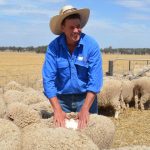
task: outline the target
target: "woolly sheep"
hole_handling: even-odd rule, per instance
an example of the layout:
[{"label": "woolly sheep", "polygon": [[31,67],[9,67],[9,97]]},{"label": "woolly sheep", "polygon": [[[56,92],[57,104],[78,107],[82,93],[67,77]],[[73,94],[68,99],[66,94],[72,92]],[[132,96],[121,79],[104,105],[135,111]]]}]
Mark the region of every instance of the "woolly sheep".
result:
[{"label": "woolly sheep", "polygon": [[115,132],[115,127],[113,122],[107,117],[101,115],[91,114],[90,117],[89,123],[87,127],[84,129],[80,131],[85,134],[92,139],[94,143],[98,146],[99,149],[110,148],[111,145],[113,141],[113,139]]},{"label": "woolly sheep", "polygon": [[44,124],[49,128],[55,128],[55,126],[53,122],[53,117],[51,116],[51,117],[46,119],[42,119],[41,118],[40,123]]},{"label": "woolly sheep", "polygon": [[36,91],[32,89],[33,90],[28,90],[25,92],[23,92],[15,90],[9,90],[4,93],[4,99],[6,104],[10,104],[14,102],[20,102],[24,104],[30,105],[31,104],[35,104],[35,103],[47,101],[46,97],[40,92]]},{"label": "woolly sheep", "polygon": [[85,135],[80,133],[81,132],[76,132],[76,131],[63,128],[41,128],[43,127],[34,129],[31,127],[30,129],[28,125],[27,127],[23,129],[23,133],[22,140],[23,138],[22,150],[57,150],[55,149],[62,150],[75,150],[79,149],[86,150],[98,150],[98,148],[92,141],[92,140]]},{"label": "woolly sheep", "polygon": [[35,92],[35,89],[34,89],[30,87],[26,87],[24,90],[24,92]]},{"label": "woolly sheep", "polygon": [[112,106],[114,108],[115,112],[115,118],[117,119],[121,109],[120,97],[122,85],[121,81],[114,79],[107,79],[105,80],[104,81],[104,85],[101,92],[98,95],[98,105],[104,107]]},{"label": "woolly sheep", "polygon": [[42,93],[35,90],[29,90],[25,92],[24,92],[22,97],[22,101],[23,103],[28,105],[33,104],[40,102],[46,101],[47,99]]},{"label": "woolly sheep", "polygon": [[22,86],[18,83],[14,81],[9,82],[4,88],[4,91],[11,90],[24,91],[24,87]]},{"label": "woolly sheep", "polygon": [[21,102],[22,100],[23,92],[15,90],[9,90],[5,92],[4,95],[4,100],[7,105],[8,105],[14,102]]},{"label": "woolly sheep", "polygon": [[[65,127],[69,129],[77,130],[78,128],[77,129],[78,125],[78,120],[76,120],[72,118],[68,119],[65,119]],[[41,122],[48,126],[50,128],[55,128],[55,126],[53,122],[53,117],[46,119],[42,119]]]},{"label": "woolly sheep", "polygon": [[0,96],[0,118],[3,118],[5,114],[6,110],[6,106],[2,96]]},{"label": "woolly sheep", "polygon": [[6,118],[7,118],[15,123],[18,127],[23,128],[28,125],[32,123],[40,122],[40,117],[37,111],[34,110],[28,107],[29,106],[21,103],[19,103],[15,102],[17,103],[13,103],[9,105],[8,106],[8,107],[6,111]]},{"label": "woolly sheep", "polygon": [[50,118],[52,116],[53,112],[52,108],[49,101],[45,101],[41,102],[34,104],[29,105],[29,107],[39,112],[39,113],[42,119],[43,118]]},{"label": "woolly sheep", "polygon": [[[88,125],[85,129],[79,130],[75,130],[82,133],[86,135],[87,136],[97,145],[99,149],[108,148],[110,147],[113,141],[113,139],[115,132],[115,127],[113,122],[107,117],[101,115],[91,114],[90,117]],[[48,119],[42,119],[42,123],[46,124],[49,128],[55,128],[53,123],[53,119],[52,117]],[[77,120],[71,122],[72,124],[67,125],[67,121],[66,123],[66,127],[70,129],[70,128],[74,128],[72,130],[76,129],[76,125],[78,124],[78,120]],[[73,115],[68,114],[69,117],[71,117],[71,119],[74,119]],[[73,125],[72,127],[70,126]]]},{"label": "woolly sheep", "polygon": [[43,91],[43,83],[42,79],[38,79],[40,80],[37,80],[34,86],[34,90],[35,89],[39,91]]},{"label": "woolly sheep", "polygon": [[144,110],[144,104],[148,103],[150,100],[150,78],[148,77],[144,77],[137,79],[133,80],[134,85],[134,89],[135,105],[136,109],[138,109],[138,103],[140,103],[140,106],[141,110]]},{"label": "woolly sheep", "polygon": [[0,149],[3,150],[21,150],[21,133],[19,129],[16,125],[9,121],[5,119],[0,119]]},{"label": "woolly sheep", "polygon": [[133,93],[134,86],[133,82],[132,82],[129,80],[122,80],[121,96],[121,105],[124,109],[129,108],[129,104],[132,100],[133,102],[133,96],[134,98]]},{"label": "woolly sheep", "polygon": [[[65,122],[65,127],[69,129],[77,130],[78,122],[78,120],[74,120],[74,118],[70,117],[70,119],[66,119]],[[53,122],[53,113],[52,116],[46,119],[41,119],[41,123],[42,123],[49,127],[50,128],[55,128],[55,126]],[[71,116],[73,116],[69,114],[71,113],[66,114],[69,116],[67,117]]]}]

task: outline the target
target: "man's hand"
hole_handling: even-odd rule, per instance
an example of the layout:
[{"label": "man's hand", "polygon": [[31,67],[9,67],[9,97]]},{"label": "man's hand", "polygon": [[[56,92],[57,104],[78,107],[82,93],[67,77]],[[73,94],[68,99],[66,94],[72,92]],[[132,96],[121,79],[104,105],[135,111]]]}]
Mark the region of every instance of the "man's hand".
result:
[{"label": "man's hand", "polygon": [[78,126],[79,129],[82,129],[86,127],[88,122],[89,122],[89,115],[90,115],[89,111],[92,104],[95,98],[96,94],[92,92],[87,92],[86,98],[84,103],[82,107],[80,112],[78,114],[76,118],[77,119],[79,119]]},{"label": "man's hand", "polygon": [[54,123],[56,127],[65,127],[65,119],[67,118],[68,119],[67,115],[66,114],[62,109],[57,98],[58,97],[54,97],[50,99],[49,100],[53,108],[54,112]]},{"label": "man's hand", "polygon": [[85,128],[86,127],[89,120],[89,110],[86,108],[82,107],[81,111],[78,113],[76,119],[79,119],[78,124],[78,128],[81,129]]},{"label": "man's hand", "polygon": [[60,109],[59,110],[55,110],[54,113],[54,123],[56,127],[65,127],[65,119],[69,119],[68,118],[65,112]]}]

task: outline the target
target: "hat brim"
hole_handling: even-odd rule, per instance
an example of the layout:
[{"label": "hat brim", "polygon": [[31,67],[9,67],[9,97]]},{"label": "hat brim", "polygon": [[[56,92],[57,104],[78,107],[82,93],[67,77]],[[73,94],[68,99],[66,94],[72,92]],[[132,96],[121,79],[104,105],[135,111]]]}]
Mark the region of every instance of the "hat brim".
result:
[{"label": "hat brim", "polygon": [[49,25],[51,30],[54,34],[59,35],[62,33],[61,28],[61,24],[64,18],[65,18],[70,15],[75,14],[79,14],[81,18],[81,28],[83,28],[86,24],[88,20],[90,12],[91,11],[87,8],[83,8],[85,9],[81,9],[70,12],[65,14],[59,15],[57,15],[51,18]]}]

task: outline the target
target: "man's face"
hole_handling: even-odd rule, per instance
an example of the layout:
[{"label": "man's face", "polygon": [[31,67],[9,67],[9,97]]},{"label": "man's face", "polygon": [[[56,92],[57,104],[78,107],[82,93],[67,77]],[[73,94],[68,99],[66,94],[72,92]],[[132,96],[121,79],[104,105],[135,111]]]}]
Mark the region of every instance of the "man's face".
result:
[{"label": "man's face", "polygon": [[67,40],[67,42],[72,43],[76,43],[80,38],[81,30],[81,26],[80,19],[76,18],[77,19],[66,19],[63,25],[62,26],[62,32],[64,32],[66,36]]}]

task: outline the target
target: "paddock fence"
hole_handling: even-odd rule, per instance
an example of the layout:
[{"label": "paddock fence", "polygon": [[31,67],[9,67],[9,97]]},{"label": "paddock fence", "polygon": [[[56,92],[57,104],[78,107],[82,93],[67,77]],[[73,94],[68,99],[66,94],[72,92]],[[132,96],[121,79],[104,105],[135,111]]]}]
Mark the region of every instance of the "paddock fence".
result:
[{"label": "paddock fence", "polygon": [[108,65],[108,72],[106,72],[106,75],[113,76],[115,74],[125,74],[131,72],[129,73],[134,73],[139,71],[139,72],[143,70],[143,71],[147,69],[148,71],[150,67],[150,59],[130,59],[122,58],[119,58],[115,59],[109,60]]}]

